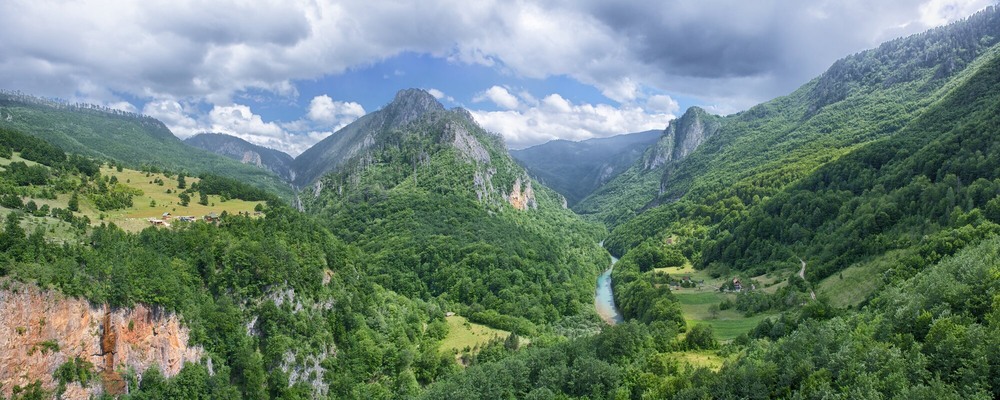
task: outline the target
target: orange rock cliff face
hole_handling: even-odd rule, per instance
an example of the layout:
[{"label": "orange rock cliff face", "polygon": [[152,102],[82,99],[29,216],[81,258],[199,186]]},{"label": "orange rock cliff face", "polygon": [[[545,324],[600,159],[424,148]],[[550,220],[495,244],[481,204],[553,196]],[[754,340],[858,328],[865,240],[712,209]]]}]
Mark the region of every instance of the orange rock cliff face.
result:
[{"label": "orange rock cliff face", "polygon": [[39,379],[46,390],[53,390],[57,384],[52,375],[58,367],[72,358],[79,357],[93,364],[95,374],[100,374],[104,383],[93,382],[87,387],[82,387],[77,383],[68,384],[63,399],[85,399],[104,392],[115,393],[126,389],[115,371],[131,369],[141,374],[155,364],[167,378],[176,375],[186,362],[199,362],[204,351],[200,348],[188,346],[189,333],[187,328],[181,326],[179,316],[140,305],[133,308],[110,310],[105,307],[92,307],[86,300],[71,298],[52,291],[43,291],[32,285],[12,283],[10,288],[0,291],[0,395],[9,396],[14,385],[25,386]]},{"label": "orange rock cliff face", "polygon": [[517,178],[513,185],[511,193],[508,199],[511,205],[516,209],[520,210],[533,209],[537,209],[537,205],[534,192],[531,185],[531,180],[525,177],[526,184],[522,193],[522,182],[521,178]]}]

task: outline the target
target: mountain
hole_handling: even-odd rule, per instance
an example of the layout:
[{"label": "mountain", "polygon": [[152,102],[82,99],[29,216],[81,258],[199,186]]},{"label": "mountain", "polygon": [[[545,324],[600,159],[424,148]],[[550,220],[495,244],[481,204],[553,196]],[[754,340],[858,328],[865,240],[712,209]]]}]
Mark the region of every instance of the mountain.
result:
[{"label": "mountain", "polygon": [[83,104],[71,105],[42,99],[14,92],[0,92],[0,127],[15,129],[41,138],[69,152],[120,162],[136,168],[145,166],[197,175],[203,173],[211,173],[233,178],[276,193],[287,199],[293,197],[290,188],[275,174],[186,144],[175,136],[163,123],[151,117]]},{"label": "mountain", "polygon": [[[613,253],[620,254],[648,239],[668,235],[670,231],[699,232],[689,237],[689,256],[699,259],[703,241],[711,241],[711,229],[725,219],[741,218],[770,197],[806,177],[818,168],[875,141],[896,135],[941,99],[968,80],[992,54],[1000,36],[1000,14],[992,7],[963,21],[916,35],[891,41],[869,50],[838,60],[827,71],[790,94],[753,107],[746,111],[722,118],[719,132],[706,140],[701,147],[660,177],[660,189],[651,203],[660,204],[615,227],[606,244]],[[607,209],[592,209],[586,211],[612,213]]]},{"label": "mountain", "polygon": [[703,143],[718,132],[722,124],[723,118],[710,114],[698,107],[691,107],[681,117],[671,121],[668,126],[657,138],[655,143],[650,146],[621,173],[597,189],[573,208],[578,213],[603,222],[613,227],[634,216],[646,207],[652,206],[658,195],[662,192],[661,181],[670,174],[671,170],[699,147]]},{"label": "mountain", "polygon": [[[305,211],[319,216],[335,234],[370,254],[366,272],[387,288],[410,297],[443,301],[470,319],[524,335],[534,335],[544,325],[592,310],[593,278],[607,263],[606,255],[597,244],[603,228],[584,222],[563,206],[559,194],[529,178],[529,174],[511,158],[501,137],[481,129],[465,109],[446,110],[426,93],[412,89],[401,91],[386,108],[362,119],[367,144],[342,161],[301,197]],[[382,129],[372,129],[374,119],[395,121],[377,124]],[[409,116],[394,119],[387,116]]]},{"label": "mountain", "polygon": [[716,242],[703,253],[704,263],[728,263],[736,260],[763,266],[784,262],[796,253],[807,254],[811,263],[810,277],[822,279],[856,263],[888,255],[901,264],[892,274],[894,278],[909,277],[921,259],[937,260],[982,237],[1000,233],[1000,152],[1000,146],[993,137],[1000,120],[1000,48],[994,48],[970,65],[968,75],[951,91],[894,135],[861,147],[825,165],[763,202],[758,209],[743,218],[722,224]]},{"label": "mountain", "polygon": [[294,184],[301,188],[313,183],[325,173],[335,169],[348,159],[358,154],[373,144],[373,137],[376,133],[400,127],[426,114],[444,110],[443,106],[427,92],[417,89],[401,90],[392,102],[378,111],[367,114],[314,145],[295,158],[293,165],[295,173]]},{"label": "mountain", "polygon": [[220,133],[201,133],[184,140],[185,143],[238,161],[271,171],[283,179],[290,182],[294,180],[294,172],[291,168],[294,159],[289,155],[280,151],[256,145],[234,136]]},{"label": "mountain", "polygon": [[611,137],[590,139],[578,142],[563,140],[555,140],[528,148],[510,151],[511,155],[528,170],[530,174],[544,184],[566,197],[568,205],[572,207],[596,189],[623,172],[644,154],[645,150],[659,138],[661,131],[650,131],[619,135]]}]

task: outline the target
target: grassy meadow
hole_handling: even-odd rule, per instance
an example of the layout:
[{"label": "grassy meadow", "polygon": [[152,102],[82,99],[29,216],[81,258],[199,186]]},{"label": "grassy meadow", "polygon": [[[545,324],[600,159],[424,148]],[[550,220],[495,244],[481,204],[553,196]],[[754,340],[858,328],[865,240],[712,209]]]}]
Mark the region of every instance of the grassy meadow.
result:
[{"label": "grassy meadow", "polygon": [[[711,325],[718,341],[728,342],[755,327],[760,321],[773,315],[767,313],[759,314],[748,317],[741,312],[734,309],[711,311],[712,305],[717,305],[726,300],[735,301],[736,295],[732,293],[721,292],[717,289],[730,277],[722,277],[714,278],[706,272],[695,269],[689,264],[682,267],[659,268],[655,270],[666,273],[676,279],[687,276],[694,281],[704,283],[694,288],[673,288],[672,292],[678,300],[688,328],[700,323]],[[760,286],[760,290],[772,292],[785,283],[781,271],[751,278]]]},{"label": "grassy meadow", "polygon": [[491,340],[495,338],[505,339],[509,336],[510,332],[504,330],[496,329],[480,324],[471,322],[466,318],[458,315],[446,316],[449,328],[448,335],[441,341],[440,350],[443,352],[455,351],[460,353],[466,350],[466,348],[471,349],[484,345]]}]

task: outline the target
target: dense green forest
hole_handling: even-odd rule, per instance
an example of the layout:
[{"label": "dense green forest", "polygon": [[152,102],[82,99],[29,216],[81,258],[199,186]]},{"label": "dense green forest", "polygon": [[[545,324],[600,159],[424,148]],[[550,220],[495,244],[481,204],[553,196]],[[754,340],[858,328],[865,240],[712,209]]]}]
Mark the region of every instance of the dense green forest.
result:
[{"label": "dense green forest", "polygon": [[[998,231],[990,212],[997,195],[994,147],[988,133],[995,128],[999,59],[994,48],[974,47],[981,50],[967,53],[966,67],[950,76],[934,65],[914,65],[892,72],[916,79],[909,82],[877,81],[879,89],[857,90],[837,102],[817,97],[817,85],[834,85],[827,76],[842,76],[847,61],[838,62],[828,73],[789,96],[754,108],[727,121],[720,134],[679,165],[668,190],[684,194],[677,201],[649,210],[615,229],[606,243],[613,253],[631,249],[614,275],[615,292],[626,316],[641,318],[649,312],[632,311],[628,304],[657,304],[658,299],[672,300],[663,290],[654,290],[655,268],[670,265],[666,260],[648,267],[638,260],[651,251],[658,259],[688,261],[716,276],[754,277],[771,271],[790,270],[804,262],[804,280],[815,284],[834,275],[843,280],[843,270],[851,267],[870,277],[884,278],[866,284],[848,304],[858,304],[877,288],[909,278],[921,267]],[[844,60],[868,60],[858,68],[895,67],[893,53],[931,46],[936,41],[966,38],[964,30],[936,31],[895,42]],[[790,298],[803,298],[812,288],[790,279],[788,288],[769,294],[740,295],[735,303],[736,309],[750,313],[788,308]],[[760,143],[770,137],[787,150],[774,161],[749,157],[727,162],[727,154],[769,154]],[[716,157],[707,171],[695,174],[685,184],[684,173],[712,157]],[[732,136],[733,143],[715,143],[741,126],[743,136]],[[855,119],[831,119],[824,114],[851,112]],[[796,146],[787,135],[800,135],[811,139]],[[967,21],[974,26],[991,15],[982,14]],[[891,111],[902,105],[915,109],[911,114]],[[884,104],[881,98],[893,92],[898,101]],[[791,123],[791,116],[807,116],[805,122]],[[772,114],[760,114],[759,108],[774,108]],[[829,101],[834,102],[818,108],[808,105]],[[640,300],[631,297],[637,290],[645,295]],[[731,166],[743,162],[742,173]],[[830,146],[822,150],[816,147],[825,142]]]}]

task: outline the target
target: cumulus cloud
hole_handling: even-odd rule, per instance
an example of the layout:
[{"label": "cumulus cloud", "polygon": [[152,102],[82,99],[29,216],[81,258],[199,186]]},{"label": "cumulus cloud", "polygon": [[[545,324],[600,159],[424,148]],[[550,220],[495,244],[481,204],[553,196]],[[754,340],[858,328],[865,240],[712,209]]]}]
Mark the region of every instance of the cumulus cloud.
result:
[{"label": "cumulus cloud", "polygon": [[337,127],[335,129],[345,126],[354,120],[366,114],[365,109],[359,104],[355,102],[345,102],[335,101],[327,95],[321,95],[313,98],[310,103],[307,116],[312,121],[329,126]]},{"label": "cumulus cloud", "polygon": [[260,136],[270,138],[281,138],[287,134],[284,131],[278,124],[271,122],[264,122],[261,116],[253,113],[249,106],[237,104],[227,106],[216,106],[208,113],[208,121],[210,125],[210,130],[215,132],[246,135],[253,136]]},{"label": "cumulus cloud", "polygon": [[519,100],[514,96],[505,88],[498,86],[492,86],[492,87],[476,95],[473,99],[474,102],[482,102],[488,100],[501,107],[510,110],[515,109],[519,107]]},{"label": "cumulus cloud", "polygon": [[[606,104],[575,104],[558,94],[550,94],[531,106],[525,106],[517,110],[488,111],[476,110],[470,111],[478,123],[487,130],[500,133],[511,148],[523,148],[555,139],[582,140],[599,137],[606,137],[626,133],[650,130],[663,130],[675,116],[670,110],[648,110],[632,105],[617,107]],[[661,97],[655,101],[664,102]]]},{"label": "cumulus cloud", "polygon": [[456,100],[451,96],[449,96],[440,90],[434,88],[430,88],[425,90],[439,101],[444,100],[449,102],[453,102]]},{"label": "cumulus cloud", "polygon": [[646,102],[648,108],[652,111],[670,114],[677,113],[679,110],[679,106],[678,102],[669,96],[665,95],[653,95],[648,98]]},{"label": "cumulus cloud", "polygon": [[158,100],[149,102],[143,108],[143,113],[159,120],[169,127],[174,134],[181,138],[186,138],[201,132],[206,132],[207,128],[196,120],[194,116],[197,111],[191,109],[185,110],[185,106],[179,102],[172,100]]},{"label": "cumulus cloud", "polygon": [[300,119],[286,123],[268,122],[246,105],[234,103],[227,105],[215,105],[206,113],[202,113],[194,105],[173,100],[160,100],[148,102],[141,112],[161,120],[181,139],[205,132],[224,133],[238,137],[255,144],[283,151],[294,157],[334,132],[365,114],[363,107],[357,103],[336,101],[327,95],[321,95],[313,98],[305,115]]}]

